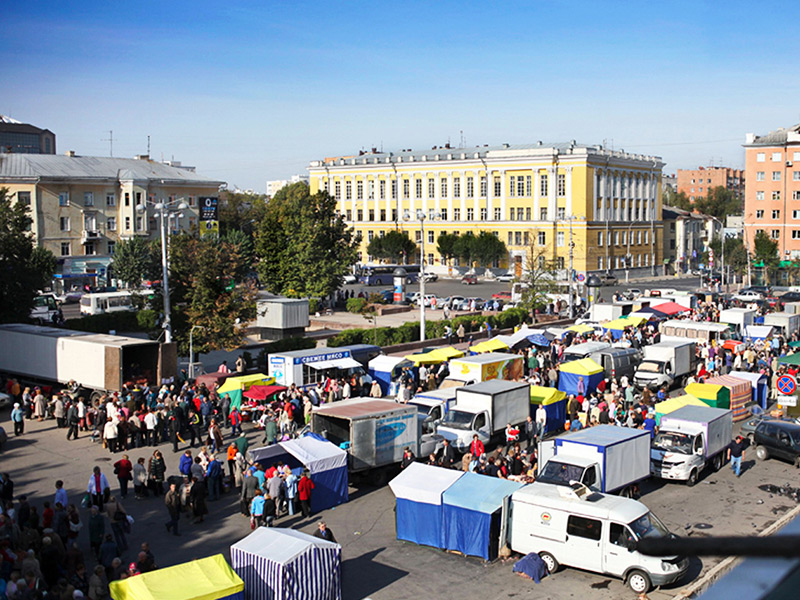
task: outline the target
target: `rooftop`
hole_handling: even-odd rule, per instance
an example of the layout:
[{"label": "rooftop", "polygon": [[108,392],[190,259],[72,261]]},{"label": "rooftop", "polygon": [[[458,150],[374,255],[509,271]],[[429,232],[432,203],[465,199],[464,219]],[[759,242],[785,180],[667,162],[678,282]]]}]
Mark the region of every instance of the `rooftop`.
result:
[{"label": "rooftop", "polygon": [[746,135],[746,140],[745,147],[760,146],[772,146],[785,144],[791,142],[796,143],[800,143],[800,123],[787,128],[779,128],[761,137],[751,133]]}]

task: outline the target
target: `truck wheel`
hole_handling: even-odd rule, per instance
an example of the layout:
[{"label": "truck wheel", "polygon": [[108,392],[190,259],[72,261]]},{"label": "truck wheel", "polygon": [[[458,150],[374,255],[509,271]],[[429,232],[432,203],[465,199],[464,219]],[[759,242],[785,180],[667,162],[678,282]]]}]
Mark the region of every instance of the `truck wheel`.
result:
[{"label": "truck wheel", "polygon": [[377,285],[382,285],[382,281],[379,277],[377,280],[376,278],[374,284]]},{"label": "truck wheel", "polygon": [[103,394],[101,392],[97,391],[93,391],[90,396],[90,400],[92,405],[93,405],[102,398]]},{"label": "truck wheel", "polygon": [[633,498],[634,494],[633,493],[633,486],[626,486],[620,491],[619,495],[624,498]]},{"label": "truck wheel", "polygon": [[651,583],[649,575],[645,572],[638,569],[631,572],[628,577],[627,584],[634,593],[641,594],[647,593],[650,589],[652,584]]},{"label": "truck wheel", "polygon": [[718,471],[722,468],[723,464],[723,458],[721,453],[715,456],[712,465],[714,471]]},{"label": "truck wheel", "polygon": [[560,566],[558,562],[553,555],[547,552],[541,552],[538,554],[547,567],[550,574],[554,574],[558,570]]},{"label": "truck wheel", "polygon": [[767,460],[769,457],[769,453],[768,449],[764,446],[763,445],[759,445],[756,449],[756,455],[759,460]]},{"label": "truck wheel", "polygon": [[386,469],[374,469],[370,474],[369,480],[371,484],[377,487],[380,487],[386,484],[388,478],[388,474]]},{"label": "truck wheel", "polygon": [[690,473],[687,482],[687,486],[691,487],[695,485],[697,483],[698,479],[698,473],[697,469],[693,469]]}]

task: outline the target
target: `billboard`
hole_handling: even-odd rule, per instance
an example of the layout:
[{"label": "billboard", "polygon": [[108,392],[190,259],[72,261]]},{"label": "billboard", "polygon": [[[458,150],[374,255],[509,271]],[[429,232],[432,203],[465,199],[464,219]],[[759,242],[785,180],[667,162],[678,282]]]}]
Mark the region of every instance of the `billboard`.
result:
[{"label": "billboard", "polygon": [[199,197],[199,223],[200,237],[203,238],[208,236],[219,237],[218,197]]}]

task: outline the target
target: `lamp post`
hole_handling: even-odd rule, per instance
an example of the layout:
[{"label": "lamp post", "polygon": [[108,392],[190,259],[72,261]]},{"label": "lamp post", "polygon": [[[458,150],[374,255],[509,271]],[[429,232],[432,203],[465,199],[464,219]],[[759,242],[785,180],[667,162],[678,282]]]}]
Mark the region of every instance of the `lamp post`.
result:
[{"label": "lamp post", "polygon": [[[421,234],[420,237],[420,248],[421,254],[419,279],[420,283],[420,341],[424,342],[426,338],[425,317],[425,241],[424,222],[428,217],[423,210],[418,209],[413,217],[408,209],[403,212],[403,220],[407,222],[415,219],[419,221]],[[437,218],[436,214],[432,213],[430,218]]]},{"label": "lamp post", "polygon": [[[625,260],[625,284],[629,283],[629,272],[631,260],[631,255],[630,251],[632,232],[632,227],[638,223],[637,221],[633,221],[628,225],[627,246],[627,250]],[[641,267],[641,261],[640,264]]]},{"label": "lamp post", "polygon": [[185,210],[189,206],[182,200],[176,199],[168,202],[153,202],[147,201],[136,206],[136,210],[141,213],[145,213],[148,205],[152,206],[160,217],[161,250],[162,266],[162,288],[164,308],[164,321],[162,326],[165,332],[165,342],[169,344],[172,340],[171,314],[168,281],[168,275],[169,265],[167,249],[167,220],[171,214],[175,214],[180,217],[179,211]]},{"label": "lamp post", "polygon": [[195,379],[194,366],[193,341],[193,331],[196,329],[206,329],[202,326],[198,325],[193,325],[190,330],[189,360],[189,375],[191,379]]},{"label": "lamp post", "polygon": [[568,257],[569,261],[568,274],[568,297],[569,315],[571,319],[574,315],[574,292],[573,288],[574,280],[574,249],[575,245],[573,239],[573,226],[572,224],[574,220],[584,220],[584,217],[571,215],[562,220],[567,220],[569,223],[569,252]]},{"label": "lamp post", "polygon": [[[727,279],[725,271],[725,238],[724,225],[717,217],[711,216],[712,220],[720,224],[721,229],[720,233],[721,237],[721,284],[725,286],[725,290],[727,293]],[[711,276],[713,279],[713,269],[711,272]],[[713,226],[712,231],[713,233]],[[713,234],[712,237],[713,240]]]}]

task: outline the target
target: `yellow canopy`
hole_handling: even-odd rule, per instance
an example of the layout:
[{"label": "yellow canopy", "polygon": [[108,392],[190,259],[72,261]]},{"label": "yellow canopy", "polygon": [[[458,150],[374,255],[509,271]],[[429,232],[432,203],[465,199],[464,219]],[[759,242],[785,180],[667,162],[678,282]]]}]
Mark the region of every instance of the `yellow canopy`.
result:
[{"label": "yellow canopy", "polygon": [[240,390],[246,391],[253,385],[267,385],[275,382],[275,378],[259,373],[258,374],[230,377],[225,380],[223,384],[217,391],[219,394]]},{"label": "yellow canopy", "polygon": [[222,554],[216,555],[150,572],[110,583],[110,595],[115,600],[216,600],[234,595],[243,591],[244,583],[226,561]]},{"label": "yellow canopy", "polygon": [[436,350],[433,350],[423,353],[407,355],[403,358],[412,362],[417,366],[424,364],[437,364],[443,362],[447,359],[436,353]]},{"label": "yellow canopy", "polygon": [[576,324],[568,328],[569,331],[575,332],[579,334],[592,333],[595,331],[593,327],[586,324]]},{"label": "yellow canopy", "polygon": [[721,385],[694,382],[687,385],[685,389],[687,393],[700,399],[716,399],[723,388]]},{"label": "yellow canopy", "polygon": [[636,327],[644,320],[638,317],[634,317],[632,318],[621,318],[601,324],[604,329],[622,330],[628,327]]},{"label": "yellow canopy", "polygon": [[655,404],[655,410],[657,414],[667,414],[685,406],[708,406],[696,397],[690,394],[686,394],[678,397],[671,398]]},{"label": "yellow canopy", "polygon": [[530,387],[530,393],[531,403],[548,405],[562,400],[566,397],[566,393],[555,388],[532,385]]},{"label": "yellow canopy", "polygon": [[477,353],[482,353],[491,352],[499,350],[508,350],[510,346],[495,338],[485,341],[470,347],[470,351]]},{"label": "yellow canopy", "polygon": [[465,352],[455,349],[453,346],[448,347],[438,348],[432,351],[435,355],[442,358],[443,362],[452,358],[457,358],[463,356]]},{"label": "yellow canopy", "polygon": [[590,358],[585,358],[583,359],[563,363],[559,366],[559,370],[565,372],[585,376],[592,375],[603,371],[603,369],[600,365]]}]

